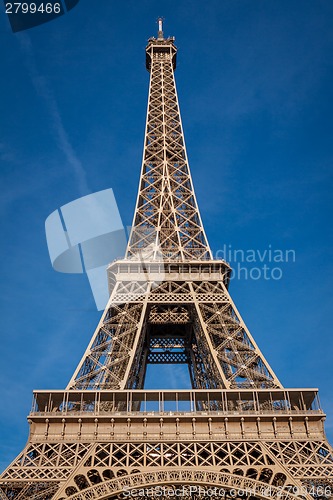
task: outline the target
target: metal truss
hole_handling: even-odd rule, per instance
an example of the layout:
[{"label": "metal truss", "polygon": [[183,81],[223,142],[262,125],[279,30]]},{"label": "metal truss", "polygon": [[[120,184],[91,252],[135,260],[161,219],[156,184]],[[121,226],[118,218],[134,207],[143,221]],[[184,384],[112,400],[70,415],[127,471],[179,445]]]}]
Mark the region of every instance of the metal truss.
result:
[{"label": "metal truss", "polygon": [[[147,363],[187,363],[194,387],[199,388],[219,387],[224,388],[248,387],[259,388],[281,387],[280,383],[265,359],[243,321],[232,300],[224,283],[225,274],[221,274],[219,281],[209,281],[209,276],[216,263],[208,260],[200,281],[185,281],[179,279],[183,271],[181,265],[175,264],[170,272],[165,265],[164,281],[154,288],[154,276],[148,281],[144,282],[145,275],[143,271],[139,280],[128,281],[127,272],[123,282],[121,273],[117,273],[117,281],[111,295],[109,304],[81,362],[68,387],[74,389],[107,389],[142,388]],[[147,263],[148,272],[150,263]]]},{"label": "metal truss", "polygon": [[[333,451],[326,442],[323,425],[324,416],[315,390],[280,389],[262,390],[213,390],[149,391],[132,390],[60,391],[37,391],[29,418],[31,429],[29,443],[17,459],[10,465],[1,478],[1,491],[3,498],[53,500],[68,499],[117,498],[126,487],[140,488],[159,483],[158,479],[165,478],[165,485],[185,484],[218,485],[230,488],[250,486],[255,489],[245,497],[264,498],[264,486],[269,489],[269,497],[274,496],[278,487],[283,498],[294,498],[294,492],[305,498],[318,497],[318,491],[325,492],[318,498],[330,498],[333,488]],[[211,479],[199,481],[200,476],[208,478],[211,473]]]},{"label": "metal truss", "polygon": [[[269,497],[279,490],[284,499],[295,491],[308,499],[311,489],[327,493],[318,496],[330,498],[333,486],[333,478],[331,474],[333,459],[332,451],[324,442],[308,441],[281,441],[277,442],[253,441],[216,442],[208,439],[201,441],[185,442],[181,440],[171,443],[160,441],[150,442],[127,442],[74,444],[70,443],[30,445],[4,475],[2,490],[6,498],[39,499],[51,498],[64,499],[105,498],[99,495],[101,491],[114,495],[124,492],[124,487],[129,486],[136,488],[144,487],[155,482],[155,478],[163,471],[163,478],[171,477],[162,484],[197,484],[196,474],[212,474],[220,486],[224,485],[230,488],[252,486],[257,494],[251,497],[260,498],[264,493],[263,486],[270,487]],[[214,484],[216,481],[205,481],[201,479],[200,484]],[[11,491],[20,491],[19,496],[11,497]],[[189,476],[180,475],[183,470]]]},{"label": "metal truss", "polygon": [[[175,497],[174,490],[181,487],[184,499],[218,498],[296,500],[327,500],[333,497],[333,451],[326,439],[324,429],[325,416],[320,407],[316,389],[284,389],[246,326],[229,294],[230,266],[224,261],[213,261],[198,209],[187,159],[174,76],[177,50],[173,38],[164,38],[160,19],[158,37],[150,39],[146,51],[146,64],[151,76],[141,177],[133,225],[125,259],[113,262],[108,269],[110,299],[90,343],[65,391],[36,391],[29,418],[30,434],[27,446],[0,477],[0,500],[82,500],[123,499],[125,490],[145,488],[140,498],[155,498],[154,487],[168,487],[161,493],[164,498]],[[184,364],[188,367],[193,390],[144,391],[146,368],[150,364]]]},{"label": "metal truss", "polygon": [[153,244],[152,259],[159,255],[168,260],[188,260],[211,259],[211,252],[206,238],[196,200],[188,164],[174,76],[174,70],[177,50],[171,38],[150,39],[146,50],[147,58],[147,68],[150,72],[150,83],[143,159],[139,191],[132,229],[127,251],[127,259],[134,255],[139,251]]}]

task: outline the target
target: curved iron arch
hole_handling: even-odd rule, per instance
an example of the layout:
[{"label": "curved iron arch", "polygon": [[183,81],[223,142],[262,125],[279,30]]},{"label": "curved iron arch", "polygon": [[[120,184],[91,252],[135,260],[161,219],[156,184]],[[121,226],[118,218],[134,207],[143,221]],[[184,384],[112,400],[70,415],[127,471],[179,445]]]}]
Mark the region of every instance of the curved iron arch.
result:
[{"label": "curved iron arch", "polygon": [[[199,485],[207,488],[218,487],[225,490],[246,491],[251,492],[252,496],[262,500],[300,500],[300,497],[287,491],[282,491],[281,488],[267,484],[257,480],[224,472],[211,472],[200,468],[192,470],[186,469],[169,468],[148,472],[142,472],[119,477],[100,483],[69,496],[68,499],[73,500],[107,500],[116,496],[129,490],[138,490],[143,488],[147,489],[157,486],[188,485]],[[127,498],[132,498],[129,494]]]}]

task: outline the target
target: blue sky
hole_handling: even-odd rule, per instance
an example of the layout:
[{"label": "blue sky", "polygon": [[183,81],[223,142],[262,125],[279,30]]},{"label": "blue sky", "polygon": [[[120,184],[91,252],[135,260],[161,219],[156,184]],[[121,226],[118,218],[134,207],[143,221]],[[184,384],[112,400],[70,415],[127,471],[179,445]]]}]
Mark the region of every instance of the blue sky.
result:
[{"label": "blue sky", "polygon": [[[332,291],[333,31],[333,4],[331,0],[259,0],[177,1],[128,0],[124,2],[82,0],[70,13],[48,24],[14,35],[1,6],[0,19],[1,74],[0,199],[1,249],[0,269],[1,325],[1,383],[0,470],[24,447],[27,436],[26,416],[30,408],[32,389],[65,388],[99,320],[87,279],[80,275],[63,275],[52,270],[45,240],[44,221],[53,210],[83,195],[113,187],[124,224],[131,224],[140,172],[148,86],[144,49],[148,38],[156,33],[156,17],[165,16],[165,35],[174,35],[179,49],[176,77],[191,171],[205,228],[214,253],[225,248],[264,251],[268,249],[295,250],[295,261],[264,264],[282,269],[282,279],[246,279],[242,276],[231,283],[230,291],[254,338],[285,387],[319,387],[322,405],[328,414],[326,431],[333,442],[332,357],[333,343],[331,331]],[[263,267],[263,262],[241,264],[249,269]]]}]

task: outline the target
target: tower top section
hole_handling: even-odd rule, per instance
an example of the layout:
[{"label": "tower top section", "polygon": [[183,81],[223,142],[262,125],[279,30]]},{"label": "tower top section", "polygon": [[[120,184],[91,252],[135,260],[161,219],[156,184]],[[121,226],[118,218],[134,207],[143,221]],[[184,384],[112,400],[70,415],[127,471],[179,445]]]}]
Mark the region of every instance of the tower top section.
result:
[{"label": "tower top section", "polygon": [[171,59],[172,61],[173,69],[176,70],[176,59],[177,49],[174,43],[176,37],[169,37],[165,38],[163,31],[163,19],[160,17],[157,22],[158,22],[158,34],[157,38],[153,37],[149,38],[147,47],[146,48],[146,67],[149,72],[151,71],[152,60],[153,58],[161,60],[166,59],[164,60]]},{"label": "tower top section", "polygon": [[150,74],[149,94],[143,160],[136,208],[125,259],[139,259],[143,251],[145,261],[163,262],[212,260],[212,254],[205,234],[196,200],[187,157],[174,75],[177,49],[174,43],[174,37],[165,37],[163,31],[163,22],[159,17],[157,38],[151,37],[146,48],[146,66]]},{"label": "tower top section", "polygon": [[163,30],[163,20],[164,19],[160,18],[158,20],[158,27],[159,25],[158,32],[158,40],[162,40],[164,39]]}]

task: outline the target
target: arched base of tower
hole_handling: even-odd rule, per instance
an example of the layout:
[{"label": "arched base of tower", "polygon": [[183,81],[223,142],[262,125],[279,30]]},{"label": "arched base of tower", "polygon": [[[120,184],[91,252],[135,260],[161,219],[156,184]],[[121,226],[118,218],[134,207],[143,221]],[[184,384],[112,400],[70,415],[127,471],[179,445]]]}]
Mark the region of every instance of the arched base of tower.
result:
[{"label": "arched base of tower", "polygon": [[251,474],[258,476],[258,472],[254,469],[249,468],[243,477],[243,471],[239,470],[234,474],[222,471],[218,472],[201,469],[182,469],[171,468],[167,469],[148,472],[140,472],[115,478],[76,492],[68,488],[65,496],[55,496],[56,500],[97,500],[145,498],[175,498],[179,497],[185,500],[189,498],[205,498],[215,499],[219,498],[240,499],[262,500],[273,499],[293,500],[307,497],[293,484],[289,484],[286,476],[282,473],[276,473],[270,468],[263,469],[260,476],[264,481],[252,479]]}]

